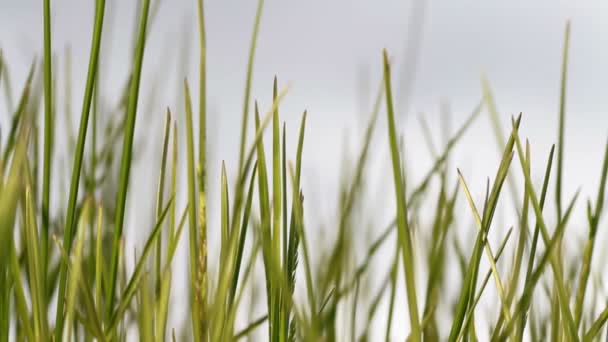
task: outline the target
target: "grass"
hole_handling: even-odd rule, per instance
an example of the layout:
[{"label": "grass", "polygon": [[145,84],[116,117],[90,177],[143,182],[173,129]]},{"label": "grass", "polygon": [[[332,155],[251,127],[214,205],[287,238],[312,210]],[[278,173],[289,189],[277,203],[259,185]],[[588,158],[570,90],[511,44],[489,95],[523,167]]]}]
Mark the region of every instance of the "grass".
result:
[{"label": "grass", "polygon": [[[199,41],[199,94],[191,93],[189,80],[183,81],[183,111],[167,107],[162,137],[146,136],[146,143],[160,143],[158,168],[149,174],[158,176],[156,196],[149,203],[154,209],[154,220],[148,230],[126,224],[126,215],[144,215],[127,211],[129,199],[147,200],[129,187],[132,169],[135,164],[134,133],[145,96],[140,94],[146,42],[159,3],[141,0],[135,28],[132,61],[123,93],[116,100],[116,111],[106,111],[98,105],[101,46],[106,1],[96,0],[88,68],[77,134],[71,130],[71,108],[58,113],[57,98],[69,105],[72,90],[69,48],[64,55],[53,55],[52,8],[49,0],[43,1],[43,61],[34,61],[17,97],[13,98],[7,56],[0,49],[0,85],[5,95],[10,121],[0,144],[0,341],[123,341],[136,334],[143,341],[187,340],[204,341],[258,340],[289,341],[447,340],[522,340],[593,341],[607,337],[608,309],[599,277],[605,269],[592,263],[598,247],[608,175],[608,140],[605,145],[595,200],[586,200],[586,222],[571,221],[579,205],[579,192],[567,199],[562,188],[569,180],[564,170],[567,83],[570,23],[566,24],[562,65],[556,142],[545,156],[532,156],[530,142],[520,137],[526,114],[511,118],[511,129],[505,132],[501,123],[509,118],[498,112],[489,82],[482,78],[482,100],[455,132],[430,126],[423,118],[420,125],[433,162],[419,183],[411,183],[393,101],[391,69],[387,50],[377,57],[383,68],[382,82],[353,165],[347,164],[337,202],[335,237],[319,248],[314,212],[308,212],[306,201],[315,201],[302,186],[308,114],[303,111],[294,156],[288,154],[287,137],[297,130],[283,123],[280,109],[289,87],[281,88],[277,76],[272,85],[272,104],[263,115],[257,101],[252,100],[253,67],[264,1],[258,0],[247,65],[241,125],[233,130],[239,135],[238,166],[234,171],[221,164],[219,225],[209,225],[207,205],[208,180],[206,40],[204,2],[196,1]],[[487,181],[484,202],[477,202],[468,185],[484,181],[464,178],[468,170],[450,161],[455,147],[479,115],[488,112],[500,151],[495,177]],[[381,231],[373,227],[365,237],[360,212],[367,211],[364,187],[376,134],[390,153],[392,177],[390,199],[396,204],[393,218]],[[186,293],[177,293],[173,277],[182,263],[174,258],[184,239],[188,254]],[[61,135],[67,136],[71,173],[63,173],[54,167]],[[515,203],[515,227],[501,227],[496,217],[505,199]],[[564,252],[564,243],[581,224],[588,229],[585,240],[572,256]],[[126,250],[125,235],[135,229],[143,243],[137,251]],[[186,298],[188,306],[179,309],[188,319],[174,326],[176,297]],[[219,256],[209,256],[208,236],[219,235]],[[64,57],[66,80],[58,78],[53,65]],[[67,199],[53,184],[70,179]],[[380,249],[388,252],[384,268],[376,265]],[[490,314],[478,305],[484,297],[493,303]],[[533,173],[544,170],[541,188],[536,188]],[[56,125],[59,115],[65,115],[68,123],[63,130]],[[544,208],[549,205],[556,207],[555,223]],[[442,146],[433,141],[434,134],[445,137]],[[464,228],[458,218],[473,222]],[[184,147],[177,138],[185,135]],[[476,234],[470,240],[465,230]],[[270,150],[264,142],[270,136]],[[187,189],[177,186],[183,180]]]}]

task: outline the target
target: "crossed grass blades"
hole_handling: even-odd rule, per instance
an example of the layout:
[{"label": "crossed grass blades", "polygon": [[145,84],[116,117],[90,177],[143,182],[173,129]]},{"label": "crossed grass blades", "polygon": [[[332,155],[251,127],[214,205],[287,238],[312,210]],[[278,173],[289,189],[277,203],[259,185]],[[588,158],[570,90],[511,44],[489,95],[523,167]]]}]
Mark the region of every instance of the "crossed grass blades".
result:
[{"label": "crossed grass blades", "polygon": [[[272,90],[272,105],[265,114],[251,98],[252,72],[264,1],[258,1],[247,66],[237,169],[231,171],[237,182],[229,183],[229,171],[222,165],[220,185],[220,226],[208,226],[207,198],[206,83],[206,46],[203,2],[197,1],[200,70],[196,112],[188,80],[183,82],[184,113],[167,109],[160,145],[157,194],[154,206],[154,221],[132,268],[125,265],[131,252],[124,248],[125,222],[127,197],[136,198],[139,193],[128,193],[133,156],[134,132],[140,107],[140,83],[148,31],[158,13],[158,1],[141,0],[134,34],[133,61],[123,92],[112,111],[104,111],[99,104],[100,49],[104,28],[105,0],[96,0],[89,62],[77,134],[72,129],[70,52],[53,54],[50,0],[43,0],[43,59],[33,61],[26,81],[17,97],[13,98],[9,62],[0,51],[0,85],[4,90],[10,126],[2,128],[0,169],[0,340],[57,341],[121,341],[134,331],[142,341],[186,340],[223,341],[260,337],[271,341],[400,340],[476,340],[479,335],[498,340],[595,340],[604,336],[608,312],[597,270],[591,267],[602,216],[608,167],[608,143],[605,148],[596,201],[587,200],[587,239],[574,257],[566,257],[562,247],[579,194],[566,199],[562,191],[569,24],[565,34],[557,143],[539,165],[545,173],[539,189],[531,179],[533,161],[528,141],[522,141],[518,128],[526,122],[519,114],[508,131],[503,129],[488,80],[482,79],[483,98],[456,132],[439,132],[450,137],[439,151],[430,136],[438,131],[421,122],[434,162],[420,183],[409,185],[394,111],[389,58],[384,50],[382,83],[363,136],[360,151],[343,176],[336,218],[336,237],[327,251],[311,248],[301,184],[307,114],[302,114],[294,160],[287,157],[287,127],[281,123],[280,104],[288,89],[280,90],[276,77]],[[365,199],[364,185],[373,136],[378,132],[390,149],[396,216],[363,251],[362,235],[353,229]],[[475,203],[464,174],[448,163],[454,147],[482,112],[490,113],[501,156],[494,179],[488,182],[484,202]],[[185,227],[188,231],[188,321],[179,326],[169,326],[174,257]],[[500,201],[505,201],[504,186],[508,186],[516,208],[518,226],[509,228],[500,245],[494,247],[487,238],[496,232],[494,217]],[[496,289],[496,309],[483,324],[476,318],[477,306],[491,279]],[[461,245],[464,227],[456,227],[456,202],[465,201],[471,211],[460,214],[474,222],[476,238]],[[209,272],[208,230],[220,232],[219,273]],[[56,136],[68,136],[66,150],[72,173],[52,173],[55,158],[65,146],[57,142]],[[393,256],[387,270],[369,271],[372,259],[382,247],[390,251],[393,240]],[[550,186],[555,188],[556,223],[551,225],[544,210]],[[236,315],[251,310],[259,298],[266,313],[258,317],[250,315],[244,325]],[[185,120],[186,156],[179,155],[177,121]],[[51,185],[69,179],[68,197],[52,193]],[[260,260],[263,267],[262,293],[251,273]],[[426,226],[419,219],[422,205],[434,207]],[[454,257],[461,271],[454,278],[446,273]],[[364,285],[380,274],[381,286],[372,292]],[[184,167],[188,189],[181,191],[177,185]],[[514,174],[524,175],[523,193],[519,193]],[[62,85],[56,71],[60,59],[65,72]],[[68,128],[55,126],[59,115],[65,115]],[[395,337],[395,326],[406,327],[407,335]],[[378,127],[378,119],[385,111],[388,127]],[[379,319],[387,321],[384,332],[372,323]],[[272,135],[270,150],[262,141],[266,134]],[[398,307],[407,308],[407,316],[394,315]],[[397,291],[405,291],[404,302],[396,302]],[[65,112],[57,112],[57,101],[64,101]],[[176,198],[186,198],[186,204],[178,208]],[[353,255],[364,262],[353,266]],[[252,126],[256,134],[246,136]]]}]

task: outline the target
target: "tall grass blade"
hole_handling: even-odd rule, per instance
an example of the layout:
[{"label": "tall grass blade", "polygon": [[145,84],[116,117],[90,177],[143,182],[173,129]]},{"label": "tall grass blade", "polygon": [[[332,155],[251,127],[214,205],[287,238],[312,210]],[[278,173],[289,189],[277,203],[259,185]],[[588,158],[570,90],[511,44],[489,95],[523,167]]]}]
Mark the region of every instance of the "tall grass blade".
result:
[{"label": "tall grass blade", "polygon": [[53,115],[54,110],[53,105],[53,93],[51,49],[51,37],[50,0],[45,0],[43,5],[44,39],[44,112],[44,158],[42,192],[42,219],[41,246],[42,260],[45,260],[43,267],[43,271],[45,279],[44,283],[46,283],[46,260],[48,260],[48,241],[50,197],[50,186],[52,165],[53,131],[54,122]]},{"label": "tall grass blade", "polygon": [[242,169],[244,161],[247,136],[248,120],[250,100],[251,88],[253,77],[253,68],[256,48],[261,19],[262,12],[264,1],[262,0],[258,0],[258,3],[255,18],[249,49],[247,67],[244,96],[241,129],[241,138],[239,150],[239,163],[238,169],[240,173]]},{"label": "tall grass blade", "polygon": [[567,22],[564,35],[563,56],[561,71],[560,91],[559,110],[559,125],[558,132],[557,155],[557,170],[556,183],[555,198],[557,210],[557,216],[560,220],[562,212],[562,205],[563,161],[565,118],[566,96],[567,73],[570,37],[570,23]]},{"label": "tall grass blade", "polygon": [[576,296],[575,309],[575,321],[577,328],[580,327],[587,285],[590,273],[592,257],[594,250],[600,216],[602,214],[604,201],[608,170],[608,142],[606,142],[602,171],[598,191],[595,209],[591,217],[589,224],[589,234],[583,252],[582,266],[580,276],[578,283],[578,288]]},{"label": "tall grass blade", "polygon": [[140,19],[134,59],[132,69],[132,74],[126,116],[126,124],[125,128],[120,173],[114,231],[113,236],[112,253],[110,277],[110,283],[108,295],[108,314],[113,310],[117,278],[119,245],[123,235],[125,212],[131,166],[135,124],[136,120],[142,68],[145,48],[148,17],[150,5],[150,0],[143,0],[142,10]]},{"label": "tall grass blade", "polygon": [[421,341],[421,336],[420,325],[417,301],[414,264],[414,259],[410,234],[408,224],[406,199],[404,193],[404,184],[401,174],[401,166],[397,141],[391,89],[390,67],[386,50],[383,51],[384,64],[384,76],[387,107],[389,139],[393,168],[394,182],[397,204],[397,214],[398,238],[402,255],[407,292],[408,306],[410,318],[410,325],[412,341]]},{"label": "tall grass blade", "polygon": [[[73,164],[65,224],[65,228],[63,240],[64,248],[69,252],[71,249],[73,227],[76,213],[76,209],[82,164],[88,124],[93,92],[97,77],[99,63],[98,63],[100,51],[105,9],[105,0],[96,0],[95,18],[86,83],[80,120],[80,124]],[[60,278],[57,299],[57,303],[55,333],[55,340],[60,341],[63,335],[64,305],[66,293],[67,269],[63,264],[60,268]]]},{"label": "tall grass blade", "polygon": [[206,313],[207,299],[207,295],[206,291],[207,287],[206,278],[200,278],[206,274],[206,265],[199,264],[201,258],[206,258],[206,251],[205,246],[199,251],[196,244],[199,239],[199,234],[197,226],[196,199],[195,193],[196,189],[196,184],[194,160],[194,144],[192,114],[192,106],[188,83],[185,79],[184,84],[185,93],[186,123],[187,169],[188,199],[189,207],[189,276],[191,293],[190,298],[192,304],[191,321],[193,334],[195,340],[201,340],[202,336],[202,331],[206,331],[207,321]]}]

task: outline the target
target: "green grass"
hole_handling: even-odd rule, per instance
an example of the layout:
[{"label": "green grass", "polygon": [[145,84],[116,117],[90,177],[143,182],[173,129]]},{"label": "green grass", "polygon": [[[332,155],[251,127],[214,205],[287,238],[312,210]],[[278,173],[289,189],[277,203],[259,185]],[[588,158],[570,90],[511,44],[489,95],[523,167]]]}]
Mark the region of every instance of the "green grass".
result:
[{"label": "green grass", "polygon": [[[199,41],[199,94],[191,93],[188,79],[180,90],[183,112],[167,107],[162,137],[145,136],[146,143],[159,143],[158,163],[150,175],[157,177],[154,201],[129,187],[135,156],[135,130],[141,102],[151,100],[140,94],[146,41],[158,11],[158,2],[142,0],[134,27],[133,58],[121,96],[115,99],[116,111],[105,111],[98,102],[105,0],[96,0],[88,68],[77,133],[72,131],[70,52],[53,54],[51,1],[43,2],[43,61],[34,61],[19,94],[14,99],[5,52],[0,50],[0,83],[8,105],[3,114],[10,118],[0,145],[0,341],[123,341],[134,331],[141,340],[237,341],[247,338],[277,341],[371,341],[383,338],[413,341],[520,340],[592,341],[606,338],[608,314],[601,276],[605,269],[593,263],[604,215],[605,190],[608,177],[608,140],[605,145],[595,198],[586,200],[586,222],[573,222],[573,214],[580,206],[579,191],[567,199],[562,185],[579,181],[565,174],[566,98],[570,23],[566,24],[555,144],[542,156],[531,155],[531,143],[520,135],[526,124],[525,112],[511,119],[511,129],[504,132],[502,124],[510,118],[498,111],[488,79],[482,78],[482,100],[454,133],[421,120],[421,128],[432,164],[418,183],[412,183],[405,163],[407,159],[395,112],[388,51],[378,52],[378,65],[383,67],[382,80],[353,164],[346,162],[338,194],[323,194],[336,197],[335,225],[326,226],[332,239],[319,244],[316,213],[307,211],[307,190],[301,185],[306,154],[307,121],[320,119],[303,112],[299,127],[288,127],[279,108],[288,91],[274,78],[271,106],[263,113],[252,97],[253,69],[264,1],[258,1],[246,70],[241,127],[230,127],[239,140],[236,170],[222,164],[220,180],[208,179],[206,35],[204,1],[196,0]],[[476,119],[487,111],[500,153],[494,178],[487,181],[465,177],[471,170],[453,163],[454,149]],[[378,144],[390,152],[391,192],[385,196],[395,204],[394,218],[383,227],[362,228],[361,212],[372,218],[377,214],[365,204],[374,200],[365,190],[370,160]],[[129,226],[125,215],[144,216],[139,211],[148,204],[154,209],[152,227]],[[504,201],[514,202],[514,227],[502,227],[496,217]],[[54,166],[61,149],[57,136],[66,136],[69,174]],[[565,242],[583,225],[587,236],[580,246],[572,242],[575,254],[565,254]],[[125,233],[136,230],[143,244],[135,251],[125,249]],[[177,294],[173,276],[180,270],[187,270],[187,292]],[[219,225],[209,225],[207,202],[219,200]],[[188,306],[178,309],[188,317],[174,326],[175,297],[187,298]],[[485,199],[480,203],[470,190],[471,185],[486,185]],[[218,255],[209,256],[208,236],[219,236]],[[180,245],[188,249],[187,265],[174,258]],[[220,198],[209,198],[208,182],[218,182]],[[67,197],[55,184],[70,179]],[[65,66],[65,78],[57,78],[55,63]],[[65,115],[68,124],[63,129],[56,125],[58,115]],[[535,185],[535,173],[544,172],[540,189]],[[480,306],[482,298],[491,301],[491,310]],[[286,145],[293,131],[298,145]],[[129,201],[139,201],[131,213],[127,211]],[[442,146],[433,140],[436,135],[444,136]],[[65,103],[64,112],[57,112],[57,102]],[[180,146],[179,135],[185,136],[184,146]]]}]

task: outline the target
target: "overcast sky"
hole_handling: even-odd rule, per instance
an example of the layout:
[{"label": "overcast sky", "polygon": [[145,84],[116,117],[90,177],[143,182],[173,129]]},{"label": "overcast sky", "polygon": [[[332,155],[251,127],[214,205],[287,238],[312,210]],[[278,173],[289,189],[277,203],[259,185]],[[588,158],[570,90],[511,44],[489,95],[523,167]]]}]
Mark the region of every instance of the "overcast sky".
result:
[{"label": "overcast sky", "polygon": [[[548,151],[556,137],[561,55],[566,20],[571,20],[572,28],[567,104],[566,195],[570,196],[580,185],[585,195],[594,193],[599,176],[599,166],[608,132],[608,26],[606,1],[507,1],[323,0],[293,1],[265,0],[255,66],[253,96],[266,108],[269,103],[273,76],[278,75],[280,85],[292,85],[281,111],[293,138],[302,111],[307,109],[309,114],[305,153],[305,190],[316,196],[314,204],[328,221],[336,207],[339,168],[345,141],[356,142],[381,76],[381,50],[386,47],[393,59],[396,94],[399,98],[399,122],[408,143],[408,160],[414,175],[421,174],[429,164],[428,152],[422,142],[417,118],[423,114],[434,128],[439,125],[440,101],[448,102],[454,115],[453,126],[459,126],[481,97],[480,78],[484,73],[492,84],[505,128],[512,114],[524,113],[522,133],[531,140],[535,173],[540,176]],[[235,128],[239,129],[248,49],[257,2],[252,0],[207,0],[206,5],[208,48],[208,93],[211,148],[210,174],[212,186],[218,183],[220,160],[226,159],[229,170],[234,171],[238,140]],[[144,97],[155,80],[161,83],[152,112],[139,112],[137,131],[139,135],[160,131],[159,123],[166,105],[179,111],[182,78],[187,76],[196,90],[197,43],[195,0],[164,0],[152,28],[144,68]],[[41,0],[0,0],[0,44],[11,69],[14,91],[20,90],[32,58],[41,51],[42,23]],[[52,2],[54,51],[63,60],[66,46],[71,46],[74,64],[74,107],[79,108],[89,50],[94,0],[56,0]],[[129,64],[136,1],[107,0],[108,11],[104,41],[103,97],[110,102],[122,89]],[[474,194],[483,195],[484,177],[494,175],[498,157],[489,122],[485,113],[457,149],[455,162],[470,181]],[[389,189],[387,143],[385,136],[380,134],[375,141],[370,186]],[[189,54],[184,66],[178,60],[180,51]],[[379,200],[380,205],[392,205],[392,197]],[[146,181],[137,178],[134,186],[146,187]],[[0,123],[6,123],[9,117],[0,113]],[[134,171],[145,173],[148,168],[144,165]],[[386,128],[384,122],[379,129],[384,134]]]},{"label": "overcast sky", "polygon": [[[308,109],[310,115],[307,148],[326,147],[310,157],[331,161],[339,148],[326,149],[341,144],[344,126],[360,122],[362,109],[361,84],[365,81],[366,97],[372,97],[381,73],[381,49],[386,47],[394,59],[397,96],[411,88],[407,107],[400,106],[400,111],[408,117],[401,125],[417,128],[416,116],[424,112],[432,123],[437,117],[439,100],[449,101],[459,123],[480,98],[479,78],[484,72],[493,86],[504,122],[508,122],[509,115],[524,111],[524,129],[533,141],[550,142],[555,134],[563,31],[567,19],[572,21],[571,60],[568,87],[568,139],[574,149],[568,158],[574,158],[576,149],[585,150],[603,143],[608,125],[608,97],[605,92],[608,75],[608,23],[603,16],[608,7],[605,1],[536,1],[532,3],[525,1],[442,1],[382,0],[284,1],[266,0],[255,65],[253,97],[265,104],[269,102],[272,77],[277,74],[281,84],[291,84],[291,90],[285,101],[284,117],[295,131],[299,112]],[[248,47],[257,1],[206,1],[209,105],[217,145],[223,147],[222,155],[235,155],[236,139],[227,132],[239,122]],[[188,76],[196,88],[196,67],[195,0],[164,1],[153,27],[145,61],[144,86],[156,77],[166,82],[158,100],[158,111],[139,115],[161,115],[164,105],[176,106],[176,88],[184,76]],[[0,16],[0,43],[11,66],[16,90],[20,87],[32,58],[41,50],[41,7],[38,0],[3,0]],[[79,108],[79,87],[84,81],[92,23],[94,1],[54,0],[52,4],[54,49],[61,58],[68,43],[73,51],[75,87],[75,107]],[[104,93],[109,100],[121,90],[129,63],[135,7],[135,1],[108,0],[105,45]],[[188,67],[177,67],[178,52],[185,46],[183,40],[190,42]],[[400,79],[415,80],[408,89]],[[490,126],[479,124],[479,134]],[[408,37],[415,37],[408,51]],[[478,136],[477,141],[486,141],[487,137]]]}]

